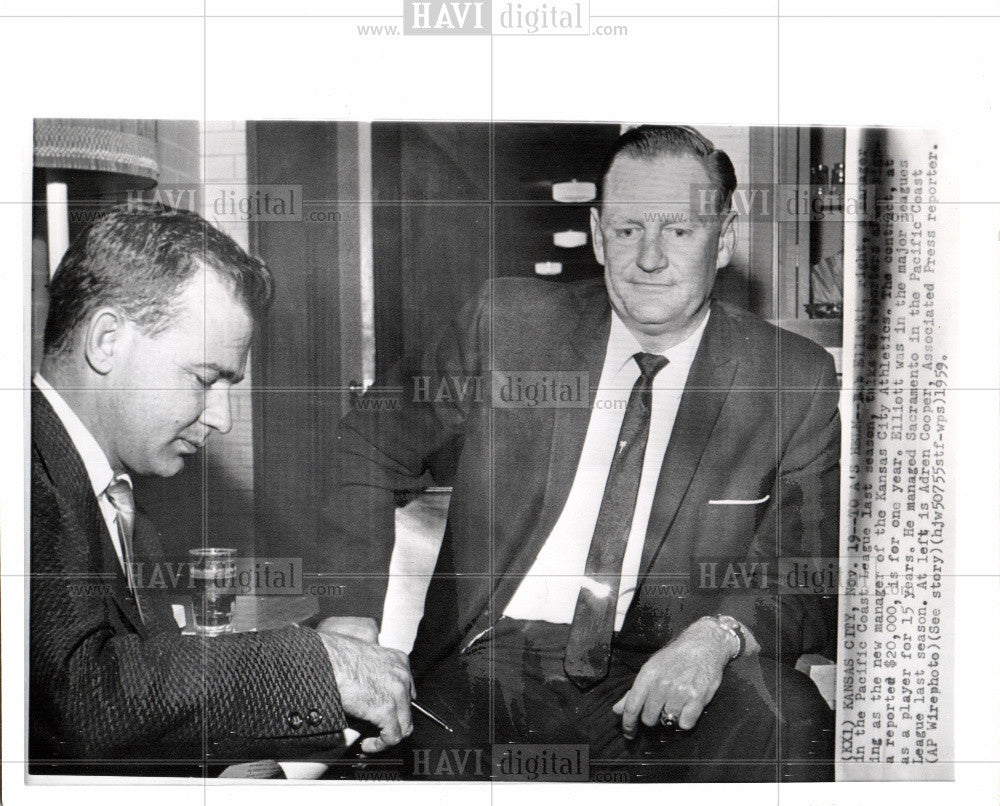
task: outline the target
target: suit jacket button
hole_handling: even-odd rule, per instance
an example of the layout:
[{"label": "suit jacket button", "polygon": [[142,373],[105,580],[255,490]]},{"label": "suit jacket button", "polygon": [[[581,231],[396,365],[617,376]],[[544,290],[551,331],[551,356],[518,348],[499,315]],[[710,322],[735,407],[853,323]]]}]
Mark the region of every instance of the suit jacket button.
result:
[{"label": "suit jacket button", "polygon": [[306,720],[310,726],[315,727],[321,724],[324,718],[322,714],[315,710],[311,710],[307,715]]},{"label": "suit jacket button", "polygon": [[289,725],[294,729],[298,729],[302,727],[304,721],[302,715],[295,711],[293,711],[288,714],[287,719]]}]

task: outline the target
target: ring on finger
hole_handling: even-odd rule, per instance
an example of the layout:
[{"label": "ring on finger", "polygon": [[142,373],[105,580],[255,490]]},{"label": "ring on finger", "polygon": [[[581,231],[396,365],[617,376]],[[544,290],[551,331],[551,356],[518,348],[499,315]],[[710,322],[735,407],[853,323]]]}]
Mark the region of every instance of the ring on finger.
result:
[{"label": "ring on finger", "polygon": [[665,709],[662,710],[659,721],[663,727],[675,726],[679,723],[679,717]]}]

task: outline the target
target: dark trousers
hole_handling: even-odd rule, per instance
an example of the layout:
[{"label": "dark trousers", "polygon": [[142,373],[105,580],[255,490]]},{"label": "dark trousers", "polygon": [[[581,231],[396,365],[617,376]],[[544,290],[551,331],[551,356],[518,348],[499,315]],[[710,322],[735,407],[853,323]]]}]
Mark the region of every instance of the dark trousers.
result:
[{"label": "dark trousers", "polygon": [[744,657],[727,666],[722,683],[692,731],[640,725],[636,738],[627,740],[612,706],[627,692],[647,655],[614,652],[608,678],[584,692],[564,675],[563,660],[569,626],[504,618],[485,636],[476,640],[464,653],[449,658],[418,681],[418,700],[447,721],[456,732],[448,733],[418,713],[414,713],[414,734],[400,748],[406,771],[417,777],[454,776],[468,778],[489,777],[492,747],[509,743],[586,745],[589,756],[589,778],[607,781],[804,781],[833,779],[833,714],[808,677],[769,658]]}]

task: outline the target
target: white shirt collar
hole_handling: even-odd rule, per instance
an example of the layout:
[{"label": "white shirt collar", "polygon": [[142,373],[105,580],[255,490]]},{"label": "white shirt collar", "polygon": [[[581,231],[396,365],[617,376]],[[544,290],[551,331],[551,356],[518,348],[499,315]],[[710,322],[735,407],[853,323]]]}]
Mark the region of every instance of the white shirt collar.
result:
[{"label": "white shirt collar", "polygon": [[[65,400],[40,374],[36,373],[33,379],[34,384],[44,396],[62,423],[83,462],[96,497],[100,499],[110,485],[116,478],[107,456],[94,437]],[[122,473],[117,478],[125,480],[131,487],[132,483],[128,474]]]},{"label": "white shirt collar", "polygon": [[[637,373],[639,368],[632,361],[632,356],[637,352],[646,352],[616,312],[612,308],[612,319],[606,358],[609,366],[614,367],[616,373],[621,371],[631,362]],[[660,353],[674,363],[691,364],[699,346],[711,314],[710,309],[695,330],[681,342]]]}]

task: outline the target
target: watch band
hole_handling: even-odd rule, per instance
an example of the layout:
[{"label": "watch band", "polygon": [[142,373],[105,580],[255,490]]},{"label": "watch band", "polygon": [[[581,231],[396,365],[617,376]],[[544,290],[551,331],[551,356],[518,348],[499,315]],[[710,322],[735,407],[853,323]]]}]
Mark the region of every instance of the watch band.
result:
[{"label": "watch band", "polygon": [[730,661],[734,660],[740,657],[744,654],[747,642],[745,633],[741,623],[734,617],[722,614],[716,614],[711,617],[721,627],[732,635],[736,637],[738,641],[738,647],[736,652],[730,657]]}]

